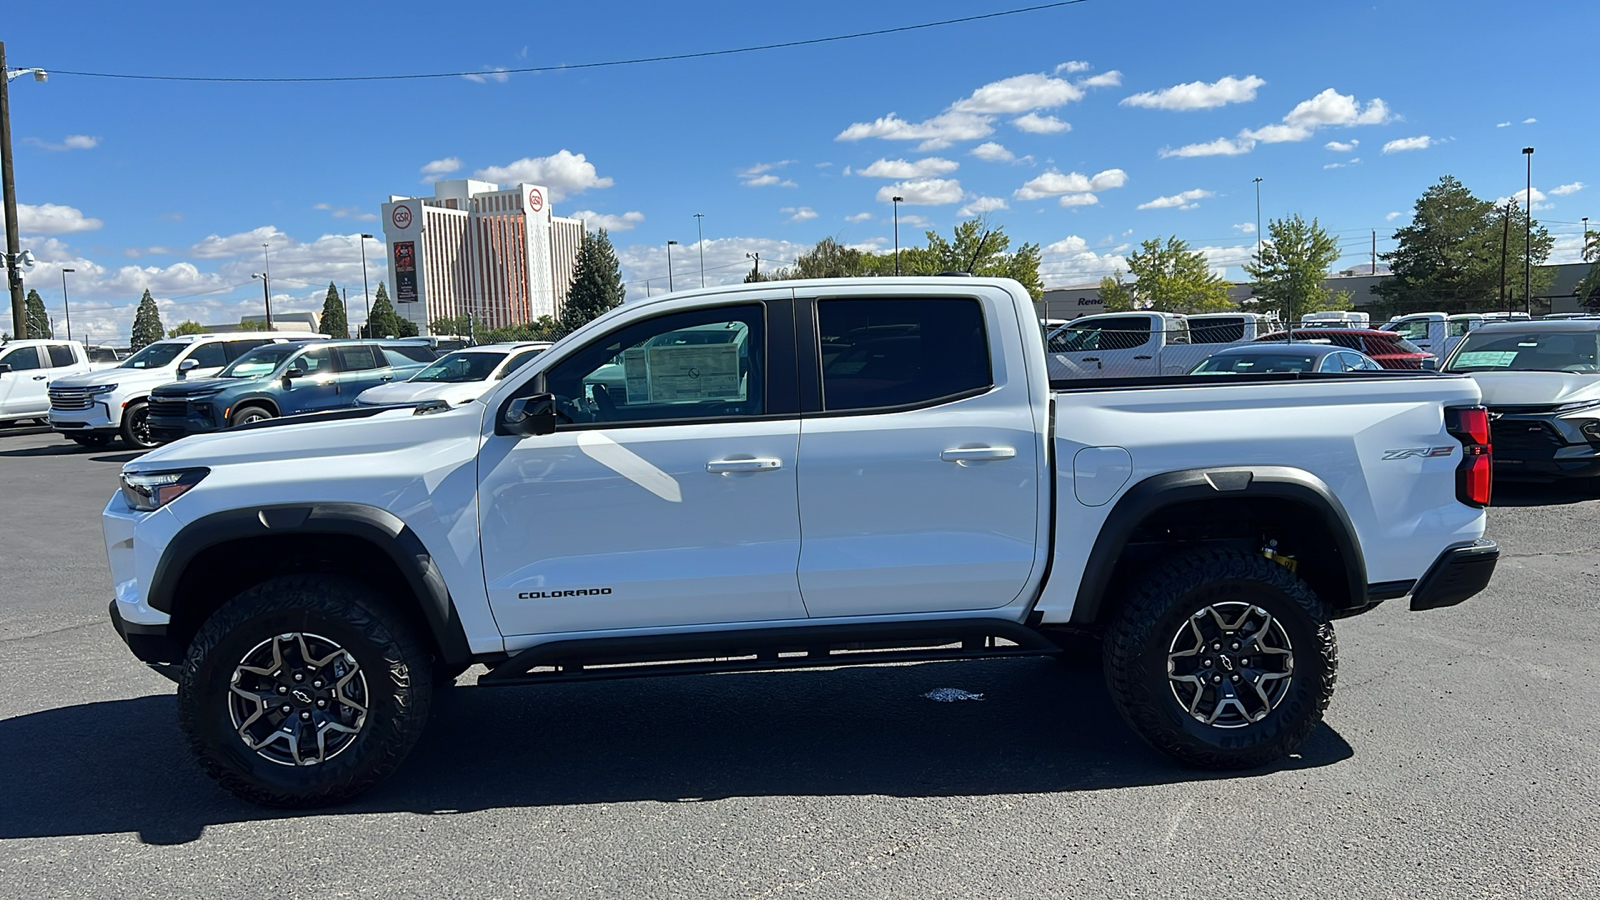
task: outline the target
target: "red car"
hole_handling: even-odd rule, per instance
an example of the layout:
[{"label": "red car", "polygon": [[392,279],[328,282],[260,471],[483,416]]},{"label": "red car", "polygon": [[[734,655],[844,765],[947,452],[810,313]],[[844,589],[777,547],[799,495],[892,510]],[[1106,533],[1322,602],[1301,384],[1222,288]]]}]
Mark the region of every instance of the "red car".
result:
[{"label": "red car", "polygon": [[[1386,369],[1421,369],[1424,361],[1435,357],[1396,333],[1370,329],[1326,328],[1296,328],[1293,332],[1294,341],[1325,342],[1362,352]],[[1287,341],[1290,333],[1281,331],[1258,337],[1255,341]]]}]

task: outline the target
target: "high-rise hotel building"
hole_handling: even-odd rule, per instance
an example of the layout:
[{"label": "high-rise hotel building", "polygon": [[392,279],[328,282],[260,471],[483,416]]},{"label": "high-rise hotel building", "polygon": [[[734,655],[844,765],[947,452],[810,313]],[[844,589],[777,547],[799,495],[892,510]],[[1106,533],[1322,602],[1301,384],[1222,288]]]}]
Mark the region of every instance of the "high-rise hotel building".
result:
[{"label": "high-rise hotel building", "polygon": [[470,179],[435,182],[433,197],[391,196],[381,212],[387,248],[390,293],[397,313],[416,324],[421,334],[428,335],[430,321],[471,315],[480,327],[492,328],[531,322],[541,316],[560,316],[570,287],[584,231],[581,221],[553,216],[547,188],[524,183],[509,188]]}]

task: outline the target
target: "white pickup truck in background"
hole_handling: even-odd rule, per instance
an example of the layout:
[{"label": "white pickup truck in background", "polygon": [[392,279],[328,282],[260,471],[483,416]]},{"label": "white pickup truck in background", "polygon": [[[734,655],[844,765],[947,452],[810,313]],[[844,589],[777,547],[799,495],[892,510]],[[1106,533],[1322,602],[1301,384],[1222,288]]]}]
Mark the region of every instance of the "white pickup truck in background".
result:
[{"label": "white pickup truck in background", "polygon": [[1122,312],[1081,317],[1051,332],[1046,340],[1050,376],[1056,379],[1109,378],[1186,374],[1220,348],[1249,342],[1280,329],[1275,319],[1261,314],[1241,313],[1202,314],[1190,316],[1156,312]]},{"label": "white pickup truck in background", "polygon": [[1487,324],[1512,321],[1529,321],[1530,317],[1525,313],[1472,313],[1450,314],[1442,312],[1423,312],[1394,317],[1380,326],[1380,330],[1396,333],[1418,347],[1442,360],[1446,359],[1458,343],[1469,333]]},{"label": "white pickup truck in background", "polygon": [[[242,798],[277,806],[319,806],[350,798],[377,783],[403,761],[425,724],[434,687],[481,663],[480,686],[860,664],[1058,655],[1097,639],[1113,700],[1130,726],[1155,747],[1195,766],[1251,768],[1291,754],[1318,724],[1332,694],[1337,657],[1332,621],[1410,594],[1412,610],[1455,605],[1486,586],[1499,553],[1483,536],[1490,487],[1487,416],[1471,378],[1397,373],[1196,376],[1143,383],[1050,380],[1040,328],[1027,290],[1010,279],[886,277],[734,285],[630,302],[573,332],[470,404],[358,409],[267,422],[172,443],[128,463],[103,516],[117,631],[141,660],[176,671],[179,722],[204,770]],[[1081,697],[1039,697],[1070,708]]]},{"label": "white pickup truck in background", "polygon": [[50,339],[9,340],[0,345],[0,422],[47,418],[50,406],[48,385],[59,378],[87,373],[108,366],[91,362],[87,352],[81,342]]}]

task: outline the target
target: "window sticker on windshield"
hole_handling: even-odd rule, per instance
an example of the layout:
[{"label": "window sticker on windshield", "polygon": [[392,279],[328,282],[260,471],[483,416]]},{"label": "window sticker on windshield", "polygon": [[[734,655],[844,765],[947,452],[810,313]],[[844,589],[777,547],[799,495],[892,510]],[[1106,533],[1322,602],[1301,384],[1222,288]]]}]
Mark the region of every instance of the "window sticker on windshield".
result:
[{"label": "window sticker on windshield", "polygon": [[1461,353],[1457,359],[1454,365],[1465,367],[1509,367],[1518,355],[1518,351],[1470,351]]},{"label": "window sticker on windshield", "polygon": [[[647,361],[649,396],[652,402],[680,400],[719,399],[742,399],[739,375],[739,351],[736,344],[728,344],[649,347]],[[632,375],[629,371],[629,395],[632,402]]]},{"label": "window sticker on windshield", "polygon": [[647,371],[646,352],[645,348],[632,348],[623,352],[623,363],[627,401],[631,404],[646,403],[651,400],[650,384]]}]

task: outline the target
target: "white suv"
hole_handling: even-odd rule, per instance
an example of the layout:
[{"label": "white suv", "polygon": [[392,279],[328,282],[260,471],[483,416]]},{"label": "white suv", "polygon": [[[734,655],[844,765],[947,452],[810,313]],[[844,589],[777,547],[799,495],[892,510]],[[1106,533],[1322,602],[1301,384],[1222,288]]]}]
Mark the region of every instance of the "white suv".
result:
[{"label": "white suv", "polygon": [[86,447],[104,446],[117,437],[135,448],[155,447],[147,425],[147,397],[154,387],[185,378],[211,376],[242,354],[268,343],[327,338],[323,335],[309,332],[239,332],[186,335],[154,342],[115,367],[56,379],[49,384],[49,421],[53,430]]}]

